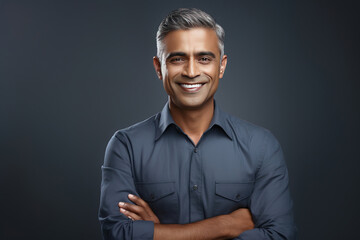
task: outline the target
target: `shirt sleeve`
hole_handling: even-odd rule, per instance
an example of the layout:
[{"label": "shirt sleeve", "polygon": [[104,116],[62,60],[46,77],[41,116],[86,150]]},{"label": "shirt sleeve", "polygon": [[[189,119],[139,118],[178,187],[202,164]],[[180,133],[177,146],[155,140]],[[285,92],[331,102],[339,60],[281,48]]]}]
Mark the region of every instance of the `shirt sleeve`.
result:
[{"label": "shirt sleeve", "polygon": [[128,198],[129,193],[139,196],[136,191],[132,171],[132,165],[130,160],[131,153],[128,148],[129,144],[125,136],[117,132],[110,140],[106,149],[104,163],[102,167],[102,176],[101,191],[99,213],[99,219],[104,240],[109,240],[122,239],[126,240],[131,239],[141,239],[148,240],[153,239],[154,225],[153,221],[133,221],[128,218],[119,211],[118,203],[121,201],[126,202],[130,202]]},{"label": "shirt sleeve", "polygon": [[296,239],[296,229],[293,217],[292,202],[289,191],[288,183],[289,181],[287,168],[284,159],[282,150],[279,143],[270,132],[266,132],[265,137],[261,138],[254,137],[252,144],[253,151],[261,152],[263,156],[262,160],[256,175],[256,179],[254,189],[250,201],[250,210],[255,224],[255,228],[251,230],[243,232],[239,237],[234,239],[245,240],[271,239],[291,240]]}]

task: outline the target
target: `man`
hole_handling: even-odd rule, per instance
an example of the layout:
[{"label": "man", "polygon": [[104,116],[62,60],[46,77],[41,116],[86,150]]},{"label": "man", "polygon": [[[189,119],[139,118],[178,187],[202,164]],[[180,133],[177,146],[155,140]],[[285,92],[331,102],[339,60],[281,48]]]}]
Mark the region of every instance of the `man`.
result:
[{"label": "man", "polygon": [[99,215],[104,239],[283,239],[295,239],[295,229],[292,213],[292,202],[289,196],[287,171],[280,146],[269,131],[231,116],[221,111],[214,101],[214,97],[219,81],[223,77],[227,62],[227,57],[224,53],[224,31],[209,15],[197,9],[179,9],[172,12],[161,22],[157,34],[157,44],[158,54],[153,60],[156,72],[169,98],[168,102],[160,113],[140,123],[116,132],[107,146],[102,173],[101,199]]}]

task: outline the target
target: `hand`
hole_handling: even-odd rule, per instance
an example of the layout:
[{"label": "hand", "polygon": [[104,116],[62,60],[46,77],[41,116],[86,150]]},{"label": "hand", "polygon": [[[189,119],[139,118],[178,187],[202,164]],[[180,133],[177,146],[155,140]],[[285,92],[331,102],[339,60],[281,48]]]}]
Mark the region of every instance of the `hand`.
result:
[{"label": "hand", "polygon": [[129,194],[128,197],[135,205],[130,203],[121,202],[120,201],[118,205],[120,209],[121,214],[122,213],[129,218],[135,221],[138,220],[152,221],[155,223],[160,223],[159,219],[157,217],[153,212],[147,203],[139,197],[135,196],[136,195]]}]

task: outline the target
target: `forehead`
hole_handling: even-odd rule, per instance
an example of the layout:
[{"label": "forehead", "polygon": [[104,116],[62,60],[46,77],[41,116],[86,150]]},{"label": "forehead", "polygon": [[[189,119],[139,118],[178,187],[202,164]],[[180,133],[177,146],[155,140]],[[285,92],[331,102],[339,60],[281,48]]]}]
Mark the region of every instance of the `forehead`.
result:
[{"label": "forehead", "polygon": [[207,28],[195,28],[187,30],[179,30],[173,31],[167,34],[163,40],[165,53],[178,52],[183,52],[189,54],[201,51],[210,51],[214,53],[219,55],[220,53],[217,36],[215,31],[211,29]]}]

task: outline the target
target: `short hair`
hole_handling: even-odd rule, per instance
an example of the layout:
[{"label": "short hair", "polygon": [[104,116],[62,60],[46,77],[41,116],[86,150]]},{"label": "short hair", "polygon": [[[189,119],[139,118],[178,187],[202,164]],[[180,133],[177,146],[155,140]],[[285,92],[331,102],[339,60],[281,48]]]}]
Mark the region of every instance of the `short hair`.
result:
[{"label": "short hair", "polygon": [[199,27],[213,29],[216,33],[218,40],[218,42],[221,58],[224,54],[224,47],[225,33],[223,28],[218,24],[215,21],[210,15],[201,10],[194,8],[181,8],[171,11],[168,16],[165,17],[159,25],[156,37],[157,47],[157,55],[161,62],[161,60],[163,51],[162,46],[162,41],[168,33],[177,30],[186,30]]}]

